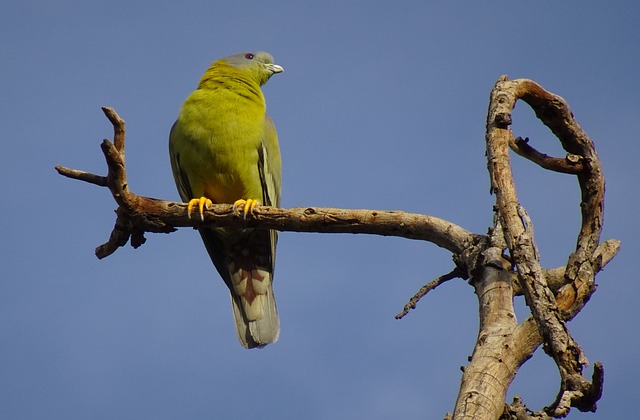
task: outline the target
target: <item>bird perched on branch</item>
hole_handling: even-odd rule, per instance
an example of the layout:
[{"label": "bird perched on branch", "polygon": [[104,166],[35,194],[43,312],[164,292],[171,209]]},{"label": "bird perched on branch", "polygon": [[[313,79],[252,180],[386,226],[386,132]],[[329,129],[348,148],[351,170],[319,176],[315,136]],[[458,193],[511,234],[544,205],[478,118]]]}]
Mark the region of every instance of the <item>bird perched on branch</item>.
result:
[{"label": "bird perched on branch", "polygon": [[[251,214],[256,205],[280,206],[281,162],[277,135],[273,122],[266,113],[265,99],[260,87],[274,74],[282,72],[283,68],[275,64],[271,55],[264,51],[238,54],[215,61],[203,75],[196,90],[187,98],[170,133],[169,146],[172,171],[182,201],[188,202],[189,216],[196,209],[202,219],[204,210],[212,203],[231,203],[246,216]],[[237,333],[241,344],[247,348],[262,347],[277,340],[279,332],[279,322],[272,285],[277,237],[276,231],[253,229],[199,228],[202,239],[213,263],[230,291]]]}]

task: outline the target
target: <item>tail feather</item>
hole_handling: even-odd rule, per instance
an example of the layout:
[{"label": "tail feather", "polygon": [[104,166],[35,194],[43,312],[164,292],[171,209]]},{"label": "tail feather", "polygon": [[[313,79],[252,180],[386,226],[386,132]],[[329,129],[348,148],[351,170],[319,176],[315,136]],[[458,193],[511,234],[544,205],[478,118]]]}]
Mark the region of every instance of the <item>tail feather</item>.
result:
[{"label": "tail feather", "polygon": [[246,348],[259,348],[276,341],[279,333],[279,323],[272,283],[277,233],[273,231],[257,230],[247,230],[231,233],[221,229],[200,228],[199,230],[208,252],[216,268],[230,291],[237,333],[240,343]]},{"label": "tail feather", "polygon": [[255,299],[252,306],[257,304],[261,305],[260,309],[262,316],[254,320],[250,320],[245,309],[246,302],[243,302],[243,298],[232,292],[231,297],[232,304],[238,338],[243,347],[248,348],[260,348],[277,341],[279,334],[279,321],[273,289],[269,284],[265,294],[259,296],[259,299]]}]

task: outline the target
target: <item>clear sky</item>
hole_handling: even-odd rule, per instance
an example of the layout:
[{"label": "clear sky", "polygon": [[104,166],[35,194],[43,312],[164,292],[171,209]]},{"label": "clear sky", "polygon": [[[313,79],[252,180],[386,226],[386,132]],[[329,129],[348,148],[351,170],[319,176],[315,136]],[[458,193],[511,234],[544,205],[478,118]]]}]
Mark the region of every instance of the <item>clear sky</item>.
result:
[{"label": "clear sky", "polygon": [[[286,71],[273,77],[265,87],[269,112],[278,127],[284,168],[282,206],[319,206],[403,210],[443,217],[477,233],[485,233],[493,218],[484,150],[484,128],[489,92],[499,75],[530,78],[565,98],[596,146],[608,179],[604,239],[622,239],[622,252],[597,278],[598,292],[569,327],[591,361],[605,363],[605,389],[595,416],[573,411],[569,418],[624,419],[637,410],[638,303],[640,284],[632,263],[638,254],[638,155],[640,6],[635,1],[496,2],[426,1],[242,1],[135,2],[115,1],[4,1],[0,6],[0,121],[3,141],[0,162],[4,199],[0,204],[3,223],[0,245],[0,416],[7,419],[245,419],[348,419],[441,418],[453,408],[461,374],[477,335],[477,301],[471,287],[459,279],[438,288],[401,322],[393,317],[421,285],[452,269],[451,254],[429,243],[360,235],[280,234],[275,285],[282,327],[280,341],[262,350],[245,351],[235,337],[228,294],[208,258],[197,234],[189,228],[170,235],[151,234],[141,249],[124,248],[100,262],[93,249],[107,239],[113,225],[115,204],[107,190],[61,177],[52,168],[57,164],[104,174],[105,164],[98,144],[113,133],[99,106],[113,106],[128,123],[127,160],[130,187],[139,195],[178,200],[168,161],[168,133],[183,101],[212,60],[242,51],[267,50]],[[579,192],[573,176],[549,173],[515,156],[514,165],[521,200],[533,218],[544,267],[563,265],[575,242],[579,221]],[[508,397],[518,394],[536,410],[554,400],[559,378],[552,361],[540,351],[521,369]],[[521,102],[514,114],[514,132],[545,153],[563,156],[558,142]],[[522,320],[527,310],[518,298],[518,315]]]}]

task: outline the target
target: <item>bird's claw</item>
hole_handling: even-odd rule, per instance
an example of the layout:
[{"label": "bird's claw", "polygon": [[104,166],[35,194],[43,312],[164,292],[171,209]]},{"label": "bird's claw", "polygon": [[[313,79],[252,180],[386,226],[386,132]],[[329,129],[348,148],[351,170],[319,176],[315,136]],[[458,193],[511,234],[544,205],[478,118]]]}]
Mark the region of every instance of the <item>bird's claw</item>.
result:
[{"label": "bird's claw", "polygon": [[248,214],[253,215],[254,208],[258,205],[258,201],[254,199],[240,199],[234,202],[233,206],[234,212],[239,210],[243,213],[243,218],[246,219]]},{"label": "bird's claw", "polygon": [[204,222],[204,211],[209,209],[209,206],[214,204],[211,200],[205,197],[201,197],[199,198],[195,198],[190,200],[188,204],[187,211],[188,218],[191,219],[191,216],[195,207],[197,207],[199,212],[201,221]]}]

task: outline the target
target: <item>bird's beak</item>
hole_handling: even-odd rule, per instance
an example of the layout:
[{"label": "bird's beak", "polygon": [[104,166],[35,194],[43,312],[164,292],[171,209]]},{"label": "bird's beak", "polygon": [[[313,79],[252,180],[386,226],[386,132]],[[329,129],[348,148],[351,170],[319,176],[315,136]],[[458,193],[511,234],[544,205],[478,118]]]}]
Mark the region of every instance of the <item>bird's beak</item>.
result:
[{"label": "bird's beak", "polygon": [[283,67],[280,66],[275,64],[268,64],[266,67],[272,74],[279,73],[284,71]]}]

